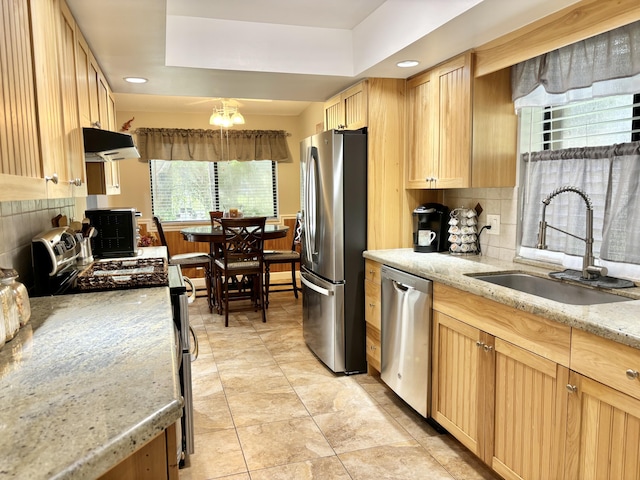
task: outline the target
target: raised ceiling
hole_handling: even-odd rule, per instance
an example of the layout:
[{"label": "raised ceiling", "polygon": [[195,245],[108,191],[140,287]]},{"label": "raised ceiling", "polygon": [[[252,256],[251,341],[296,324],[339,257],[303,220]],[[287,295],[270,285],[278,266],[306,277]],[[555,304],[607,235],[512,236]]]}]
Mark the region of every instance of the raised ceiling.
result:
[{"label": "raised ceiling", "polygon": [[[368,77],[405,78],[465,50],[478,46],[576,2],[576,0],[153,0],[66,0],[98,61],[115,95],[119,110],[194,112],[209,111],[217,98],[235,98],[242,105],[244,114],[299,114],[311,101],[322,101],[359,80]],[[396,68],[396,62],[406,59],[420,60],[420,66],[407,69]],[[127,76],[145,77],[150,81],[142,85],[128,84],[122,79]]]}]

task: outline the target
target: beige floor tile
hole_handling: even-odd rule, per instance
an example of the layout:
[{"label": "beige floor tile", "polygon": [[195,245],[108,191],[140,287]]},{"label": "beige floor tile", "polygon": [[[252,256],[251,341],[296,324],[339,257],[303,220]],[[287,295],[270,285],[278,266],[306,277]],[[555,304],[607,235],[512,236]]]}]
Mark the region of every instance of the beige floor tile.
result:
[{"label": "beige floor tile", "polygon": [[234,369],[244,369],[252,366],[259,365],[266,366],[271,365],[275,366],[276,363],[268,349],[263,345],[244,348],[239,348],[231,350],[227,350],[217,351],[214,347],[214,357],[219,371]]},{"label": "beige floor tile", "polygon": [[301,329],[296,326],[290,329],[284,331],[280,330],[265,330],[260,332],[259,336],[268,347],[273,344],[304,344],[304,340]]},{"label": "beige floor tile", "polygon": [[313,417],[320,429],[336,452],[341,453],[384,445],[388,445],[400,442],[412,440],[411,436],[390,416],[382,408],[378,407],[368,407],[348,412],[334,412],[317,415]]},{"label": "beige floor tile", "polygon": [[287,362],[279,363],[280,367],[289,381],[294,386],[308,385],[327,382],[332,382],[342,377],[334,373],[314,357],[313,359],[300,362]]},{"label": "beige floor tile", "polygon": [[421,443],[430,454],[457,480],[499,480],[501,477],[495,474],[463,446],[449,435],[439,435],[428,438]]},{"label": "beige floor tile", "polygon": [[208,335],[209,341],[213,351],[224,351],[263,346],[264,344],[259,335],[255,332],[232,331],[217,331],[213,332]]},{"label": "beige floor tile", "polygon": [[[207,348],[199,350],[197,359],[192,360],[191,367],[192,365],[192,379],[207,378],[218,372],[216,363],[210,347]],[[206,345],[200,345],[204,347]]]},{"label": "beige floor tile", "polygon": [[223,392],[219,392],[212,395],[205,396],[199,395],[194,395],[193,408],[194,406],[194,430],[196,435],[223,429],[233,429],[234,426],[230,410],[229,409],[226,398]]},{"label": "beige floor tile", "polygon": [[227,399],[232,415],[236,427],[253,425],[290,419],[309,416],[308,412],[290,385],[288,387],[275,390],[260,392],[250,392],[234,395],[228,395]]},{"label": "beige floor tile", "polygon": [[327,457],[335,454],[316,425],[310,417],[236,428],[238,433],[247,464],[250,471],[309,460],[321,457]]},{"label": "beige floor tile", "polygon": [[343,411],[349,412],[367,407],[372,407],[377,405],[358,383],[352,381],[347,377],[335,379],[329,383],[314,384],[294,387],[294,389],[312,416],[326,413]]},{"label": "beige floor tile", "polygon": [[191,480],[201,480],[216,479],[235,474],[246,473],[247,469],[235,429],[227,429],[195,436],[195,453],[189,457],[189,465],[180,471],[181,478],[189,476]]},{"label": "beige floor tile", "polygon": [[268,348],[274,359],[279,364],[281,363],[304,362],[311,360],[317,360],[315,356],[307,346],[306,344],[287,345],[273,346],[269,346]]},{"label": "beige floor tile", "polygon": [[347,472],[341,462],[336,456],[328,457],[311,460],[274,467],[261,470],[255,470],[251,471],[251,480],[351,480],[352,478]]},{"label": "beige floor tile", "polygon": [[230,396],[250,392],[262,392],[277,389],[284,389],[289,390],[290,384],[281,369],[275,365],[269,365],[265,366],[259,365],[254,365],[239,369],[227,369],[220,373],[221,378],[225,393]]},{"label": "beige floor tile", "polygon": [[454,480],[447,472],[423,447],[414,442],[407,442],[393,445],[389,445],[340,454],[339,457],[345,467],[354,480],[367,480],[374,479],[397,480]]},{"label": "beige floor tile", "polygon": [[[200,371],[199,364],[198,368],[194,368],[195,364],[196,363],[192,362],[192,385],[194,398],[196,396],[207,396],[224,391],[223,390],[218,371],[209,372],[211,367],[207,364],[204,372]],[[195,369],[198,372],[194,372]],[[196,362],[200,360],[199,358]]]}]

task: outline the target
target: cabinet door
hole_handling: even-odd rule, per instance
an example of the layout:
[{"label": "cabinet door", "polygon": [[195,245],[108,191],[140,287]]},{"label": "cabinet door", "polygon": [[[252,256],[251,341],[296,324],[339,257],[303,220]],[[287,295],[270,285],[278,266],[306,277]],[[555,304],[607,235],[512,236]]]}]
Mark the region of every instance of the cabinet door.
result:
[{"label": "cabinet door", "polygon": [[438,168],[435,148],[436,144],[435,140],[437,133],[435,123],[436,118],[433,111],[437,96],[430,72],[412,78],[407,84],[408,98],[408,141],[409,145],[408,156],[406,160],[407,165],[406,188],[430,188],[435,187],[435,180],[438,175]]},{"label": "cabinet door", "polygon": [[77,42],[75,34],[76,30],[75,22],[65,3],[60,1],[60,34],[59,38],[61,95],[63,111],[62,121],[65,156],[68,163],[68,177],[60,180],[71,183],[74,196],[86,196],[86,178],[84,162],[84,152],[81,135],[79,112],[79,103],[78,69],[76,63],[76,48]]},{"label": "cabinet door", "polygon": [[91,55],[88,45],[85,40],[80,31],[76,28],[76,39],[77,43],[76,50],[76,55],[78,82],[78,98],[80,122],[82,127],[91,127],[91,109],[90,102],[92,86],[95,86],[95,79],[92,84],[89,79],[90,71]]},{"label": "cabinet door", "polygon": [[334,97],[333,97],[324,103],[324,124],[325,130],[339,129],[344,128],[344,116],[340,94]]},{"label": "cabinet door", "polygon": [[569,381],[569,388],[573,390],[569,395],[566,466],[565,479],[572,480],[629,479],[640,480],[640,401],[582,375],[571,371]]},{"label": "cabinet door", "polygon": [[472,78],[471,53],[467,53],[452,60],[440,66],[433,72],[432,80],[435,89],[438,93],[435,108],[437,117],[433,120],[437,126],[436,139],[437,149],[435,153],[438,159],[437,188],[464,188],[470,186],[471,143],[472,124],[471,119],[471,82]]},{"label": "cabinet door", "polygon": [[60,86],[61,82],[58,46],[59,14],[54,1],[36,1],[31,3],[33,47],[34,62],[38,108],[38,120],[43,163],[43,172],[45,177],[57,175],[59,179],[58,185],[50,181],[47,185],[47,197],[71,197],[71,186],[66,182],[70,177],[68,163],[65,153],[64,140],[63,116]]},{"label": "cabinet door", "polygon": [[366,322],[366,357],[368,365],[368,370],[369,374],[373,374],[372,369],[379,373],[381,369],[381,334],[380,330],[372,325],[368,322]]},{"label": "cabinet door", "polygon": [[496,357],[495,364],[495,414],[493,452],[491,463],[492,468],[506,479],[543,479],[562,478],[564,444],[566,421],[565,417],[567,397],[565,387],[568,380],[568,369],[542,357],[500,339],[496,337],[495,342]]},{"label": "cabinet door", "polygon": [[0,89],[0,162],[0,201],[19,200],[44,197],[45,192],[38,135],[37,114],[32,52],[32,40],[30,34],[30,15],[28,2],[2,2],[0,9],[0,24],[13,27],[0,29],[0,70],[1,74]]},{"label": "cabinet door", "polygon": [[346,128],[352,130],[358,129],[367,126],[367,81],[362,81],[342,93],[341,98],[344,114],[344,123]]},{"label": "cabinet door", "polygon": [[484,451],[484,421],[492,415],[492,409],[485,411],[484,400],[484,389],[487,384],[492,384],[491,379],[487,377],[486,360],[488,356],[482,347],[491,347],[491,339],[484,336],[480,330],[434,310],[434,330],[432,364],[432,417],[472,452],[482,459]]}]

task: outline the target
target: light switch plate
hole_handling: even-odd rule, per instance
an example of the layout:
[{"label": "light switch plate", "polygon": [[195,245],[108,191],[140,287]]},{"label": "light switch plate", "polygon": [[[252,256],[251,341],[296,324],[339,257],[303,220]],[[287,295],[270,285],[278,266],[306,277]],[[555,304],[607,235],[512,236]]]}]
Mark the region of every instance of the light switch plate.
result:
[{"label": "light switch plate", "polygon": [[487,224],[491,226],[491,228],[486,230],[487,235],[499,235],[500,233],[500,215],[487,215]]}]

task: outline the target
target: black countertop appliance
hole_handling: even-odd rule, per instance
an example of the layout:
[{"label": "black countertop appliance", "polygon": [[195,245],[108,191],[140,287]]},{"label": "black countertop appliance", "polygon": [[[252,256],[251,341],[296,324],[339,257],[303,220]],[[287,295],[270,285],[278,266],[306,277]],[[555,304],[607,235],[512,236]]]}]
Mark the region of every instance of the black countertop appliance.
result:
[{"label": "black countertop appliance", "polygon": [[413,247],[415,252],[439,252],[448,250],[447,228],[449,217],[449,208],[444,205],[436,203],[427,203],[416,208],[413,212]]}]

